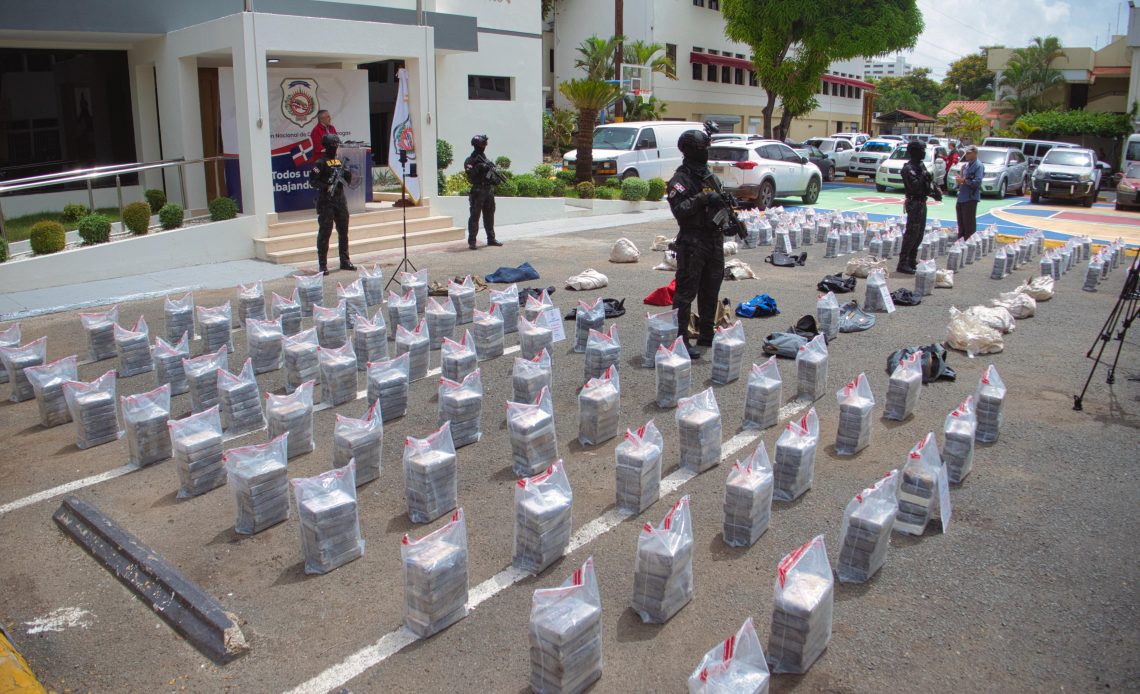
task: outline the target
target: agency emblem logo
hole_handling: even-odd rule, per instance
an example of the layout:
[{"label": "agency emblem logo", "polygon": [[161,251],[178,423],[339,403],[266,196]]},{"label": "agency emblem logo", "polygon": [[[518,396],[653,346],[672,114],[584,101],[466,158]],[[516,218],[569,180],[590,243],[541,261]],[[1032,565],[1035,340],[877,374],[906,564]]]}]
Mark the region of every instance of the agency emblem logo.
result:
[{"label": "agency emblem logo", "polygon": [[281,109],[285,118],[299,127],[303,127],[314,120],[320,107],[317,91],[318,87],[317,80],[310,78],[284,78],[281,83],[282,94]]}]

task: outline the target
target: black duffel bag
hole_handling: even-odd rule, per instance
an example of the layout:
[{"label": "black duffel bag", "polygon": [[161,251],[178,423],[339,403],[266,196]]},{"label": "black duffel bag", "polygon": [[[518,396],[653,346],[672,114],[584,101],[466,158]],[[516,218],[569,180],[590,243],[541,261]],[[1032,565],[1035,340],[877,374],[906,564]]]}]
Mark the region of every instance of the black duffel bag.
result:
[{"label": "black duffel bag", "polygon": [[817,289],[822,292],[830,291],[836,294],[849,293],[855,291],[856,287],[856,277],[845,277],[840,273],[835,275],[826,275],[817,285]]}]

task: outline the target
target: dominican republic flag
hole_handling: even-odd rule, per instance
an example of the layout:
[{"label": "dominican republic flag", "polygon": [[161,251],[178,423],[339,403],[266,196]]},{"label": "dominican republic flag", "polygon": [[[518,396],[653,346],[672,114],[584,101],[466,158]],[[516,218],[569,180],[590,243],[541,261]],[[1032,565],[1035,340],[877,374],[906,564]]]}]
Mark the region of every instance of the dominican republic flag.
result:
[{"label": "dominican republic flag", "polygon": [[[406,69],[401,68],[398,72],[399,87],[388,145],[388,164],[390,169],[401,182],[409,197],[418,204],[421,198],[420,177],[411,177],[414,166],[418,170],[414,132],[410,115]],[[407,153],[407,164],[402,166],[399,157],[401,149]],[[404,175],[405,167],[408,177]]]},{"label": "dominican republic flag", "polygon": [[303,167],[308,164],[312,156],[313,146],[311,138],[307,138],[298,143],[290,150],[294,163],[298,168]]}]

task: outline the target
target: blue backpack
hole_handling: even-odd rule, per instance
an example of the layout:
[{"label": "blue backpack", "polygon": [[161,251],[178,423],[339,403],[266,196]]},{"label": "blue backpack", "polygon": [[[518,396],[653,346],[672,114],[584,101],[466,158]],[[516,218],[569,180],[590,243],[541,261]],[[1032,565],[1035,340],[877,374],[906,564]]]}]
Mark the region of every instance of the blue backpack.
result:
[{"label": "blue backpack", "polygon": [[767,294],[761,294],[737,306],[735,310],[736,315],[749,318],[756,317],[768,317],[776,315],[780,313],[775,300]]}]

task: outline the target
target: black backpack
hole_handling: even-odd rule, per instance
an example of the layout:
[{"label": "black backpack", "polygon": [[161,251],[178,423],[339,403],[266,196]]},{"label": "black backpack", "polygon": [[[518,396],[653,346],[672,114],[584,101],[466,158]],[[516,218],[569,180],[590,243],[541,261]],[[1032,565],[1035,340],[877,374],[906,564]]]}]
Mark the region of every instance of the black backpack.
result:
[{"label": "black backpack", "polygon": [[790,256],[781,251],[777,250],[765,258],[766,262],[778,267],[790,267],[801,266],[805,264],[807,256],[806,251],[797,256]]},{"label": "black backpack", "polygon": [[844,278],[842,274],[826,275],[817,285],[817,289],[822,292],[830,291],[836,294],[849,293],[855,291],[857,282],[855,276]]}]

